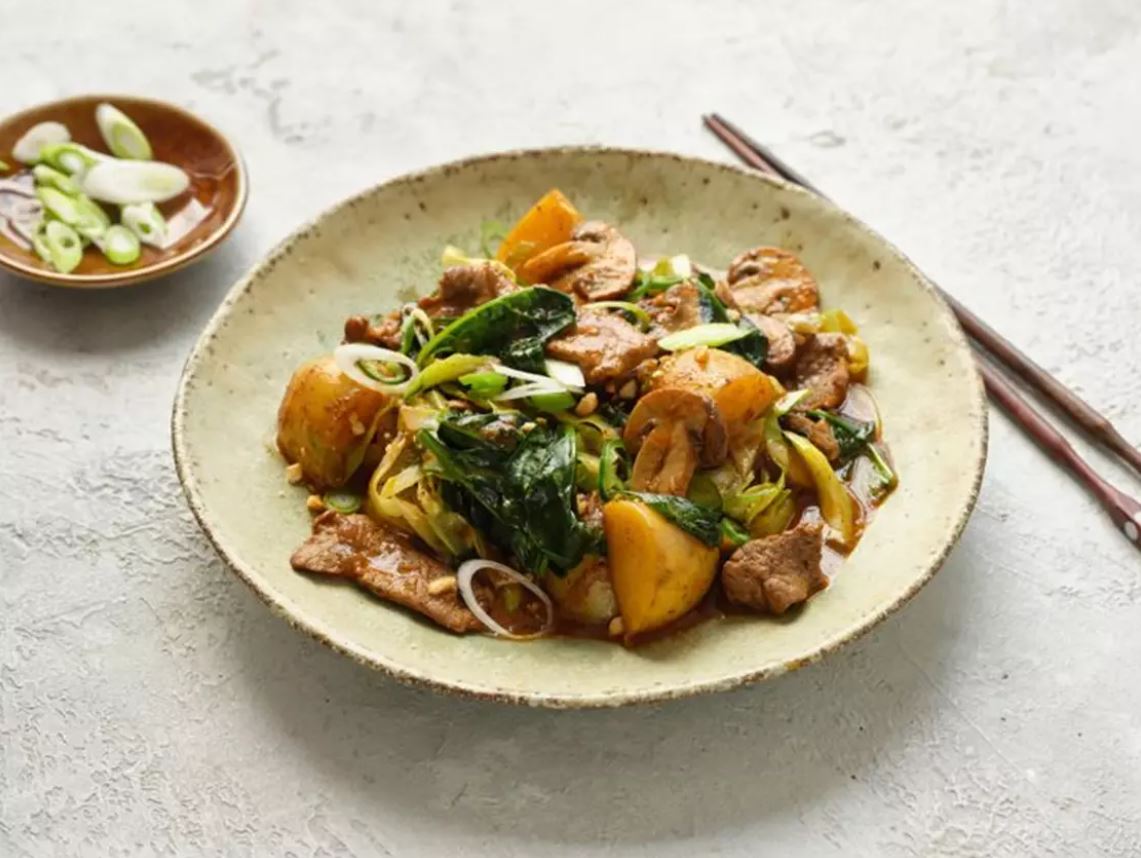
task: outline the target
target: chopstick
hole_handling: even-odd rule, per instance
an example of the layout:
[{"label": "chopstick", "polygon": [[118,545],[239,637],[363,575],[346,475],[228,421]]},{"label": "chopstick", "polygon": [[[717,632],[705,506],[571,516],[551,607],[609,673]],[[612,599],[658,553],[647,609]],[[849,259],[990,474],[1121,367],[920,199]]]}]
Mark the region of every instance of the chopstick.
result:
[{"label": "chopstick", "polygon": [[[941,296],[950,307],[960,324],[970,337],[1040,393],[1093,439],[1114,453],[1141,476],[1141,451],[1126,440],[1110,421],[1002,336],[950,294],[936,286]],[[715,112],[703,117],[704,124],[747,164],[767,173],[774,174],[823,196],[823,192],[765,147]]]},{"label": "chopstick", "polygon": [[[1108,420],[1035,363],[945,291],[938,290],[975,344],[976,363],[990,397],[1031,436],[1037,445],[1063,466],[1089,490],[1132,544],[1141,550],[1141,503],[1117,489],[1097,474],[1058,431],[989,362],[984,353],[997,358],[1038,390],[1093,437],[1141,473],[1141,453],[1126,441]],[[813,184],[759,143],[716,114],[703,116],[703,123],[745,163],[765,173],[775,175],[824,196]]]}]

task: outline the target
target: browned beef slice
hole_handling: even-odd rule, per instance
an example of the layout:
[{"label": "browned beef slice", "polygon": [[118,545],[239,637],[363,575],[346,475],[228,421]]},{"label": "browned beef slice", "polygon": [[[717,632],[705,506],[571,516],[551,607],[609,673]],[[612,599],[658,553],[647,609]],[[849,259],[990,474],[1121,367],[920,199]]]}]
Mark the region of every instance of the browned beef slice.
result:
[{"label": "browned beef slice", "polygon": [[779,615],[791,607],[804,601],[829,584],[821,569],[822,526],[819,522],[809,523],[805,522],[790,531],[749,541],[734,552],[722,569],[722,583],[727,596],[733,604]]},{"label": "browned beef slice", "polygon": [[419,300],[418,305],[433,317],[455,318],[497,297],[518,290],[517,285],[496,266],[489,262],[449,267],[442,275],[436,292]]},{"label": "browned beef slice", "polygon": [[660,337],[669,333],[690,328],[702,323],[701,293],[693,283],[683,282],[673,286],[658,295],[644,301],[643,305],[654,322],[654,334]]},{"label": "browned beef slice", "polygon": [[768,341],[768,349],[764,367],[777,376],[784,375],[794,364],[796,353],[796,341],[793,333],[786,324],[778,319],[760,314],[753,313],[746,316],[762,331]]},{"label": "browned beef slice", "polygon": [[364,342],[396,350],[400,348],[401,342],[401,315],[399,310],[395,310],[382,317],[374,323],[370,323],[366,316],[355,316],[347,318],[344,328],[344,340],[348,343]]},{"label": "browned beef slice", "polygon": [[798,413],[791,413],[785,419],[789,429],[804,436],[822,452],[830,462],[834,463],[839,459],[840,451],[839,446],[831,427],[828,423],[822,420],[815,420],[804,414]]},{"label": "browned beef slice", "polygon": [[291,564],[295,570],[348,578],[383,598],[417,611],[449,630],[462,633],[483,630],[483,625],[464,605],[454,590],[437,595],[428,593],[429,581],[454,574],[454,569],[414,547],[408,538],[362,514],[344,515],[329,510],[314,519],[312,535],[292,555]]},{"label": "browned beef slice", "polygon": [[838,407],[845,400],[849,383],[848,354],[846,342],[843,335],[835,333],[818,333],[811,336],[798,351],[794,372],[794,386],[799,389],[808,389],[811,393],[796,406],[801,410]]},{"label": "browned beef slice", "polygon": [[577,364],[582,370],[588,384],[595,385],[630,375],[639,364],[656,353],[657,347],[654,339],[641,332],[618,315],[603,311],[581,313],[574,328],[549,342],[546,349],[548,356]]}]

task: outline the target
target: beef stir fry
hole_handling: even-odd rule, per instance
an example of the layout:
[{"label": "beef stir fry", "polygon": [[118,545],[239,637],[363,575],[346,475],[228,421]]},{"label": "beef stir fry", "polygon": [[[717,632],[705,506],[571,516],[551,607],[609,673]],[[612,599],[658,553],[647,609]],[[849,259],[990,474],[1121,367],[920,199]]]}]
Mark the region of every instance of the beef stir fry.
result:
[{"label": "beef stir fry", "polygon": [[869,350],[842,309],[821,310],[817,281],[788,250],[762,246],[741,253],[722,274],[680,255],[640,261],[633,244],[613,225],[584,219],[562,193],[552,189],[480,258],[449,247],[435,292],[382,316],[348,318],[341,347],[296,369],[279,409],[277,441],[291,481],[308,485],[314,533],[291,557],[297,571],[350,579],[381,598],[414,610],[453,633],[486,632],[518,640],[559,633],[591,634],[633,644],[698,617],[729,611],[784,615],[829,585],[826,569],[855,546],[872,511],[896,485],[874,402],[865,385]]}]

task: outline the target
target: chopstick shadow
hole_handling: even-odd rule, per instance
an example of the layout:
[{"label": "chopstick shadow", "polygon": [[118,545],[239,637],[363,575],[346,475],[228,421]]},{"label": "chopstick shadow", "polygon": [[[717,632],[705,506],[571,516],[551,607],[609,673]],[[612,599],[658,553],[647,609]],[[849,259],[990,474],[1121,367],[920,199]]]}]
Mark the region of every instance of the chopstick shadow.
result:
[{"label": "chopstick shadow", "polygon": [[607,711],[544,711],[482,703],[406,688],[322,648],[263,612],[260,621],[247,615],[236,645],[254,689],[263,697],[265,718],[279,721],[273,732],[309,758],[315,799],[331,783],[330,801],[350,796],[365,806],[416,819],[428,830],[452,827],[457,835],[493,834],[526,842],[604,844],[661,841],[698,837],[736,826],[756,826],[787,808],[831,804],[835,792],[882,789],[883,768],[926,741],[920,734],[947,699],[939,685],[946,652],[964,623],[970,579],[986,570],[968,568],[967,552],[958,550],[935,580],[900,613],[859,641],[817,665],[749,689],[660,705]]},{"label": "chopstick shadow", "polygon": [[82,289],[53,287],[0,272],[0,337],[19,343],[25,353],[62,352],[93,354],[128,352],[164,340],[176,340],[185,345],[187,336],[201,329],[231,285],[241,273],[245,257],[237,243],[228,241],[195,265],[152,282],[111,289]]}]

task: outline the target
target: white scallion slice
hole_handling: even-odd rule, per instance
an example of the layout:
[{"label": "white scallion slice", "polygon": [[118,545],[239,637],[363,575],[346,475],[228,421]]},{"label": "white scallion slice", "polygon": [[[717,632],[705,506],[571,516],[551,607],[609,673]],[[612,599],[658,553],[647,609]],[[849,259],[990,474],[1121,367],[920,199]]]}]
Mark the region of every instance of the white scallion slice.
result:
[{"label": "white scallion slice", "polygon": [[43,148],[50,145],[66,143],[71,139],[69,131],[66,126],[58,122],[44,122],[33,126],[17,141],[12,150],[13,158],[27,165],[32,165],[40,161]]},{"label": "white scallion slice", "polygon": [[[504,564],[484,559],[474,559],[465,562],[458,567],[456,574],[458,591],[469,610],[495,635],[514,640],[530,640],[545,636],[554,628],[554,609],[550,597],[529,577]],[[524,635],[515,634],[497,622],[479,602],[474,591],[473,583],[474,575],[484,569],[493,569],[536,596],[546,608],[547,617],[543,627],[536,633]]]},{"label": "white scallion slice", "polygon": [[111,225],[111,219],[104,209],[85,195],[81,194],[75,198],[75,206],[79,217],[74,225],[77,231],[86,238],[93,240],[100,238]]},{"label": "white scallion slice", "polygon": [[[359,385],[386,394],[402,394],[419,374],[419,369],[413,359],[399,352],[364,343],[350,343],[339,346],[334,353],[334,358],[340,370]],[[384,376],[370,369],[365,370],[371,364],[391,365],[396,364],[406,369],[407,373],[391,381],[385,380]]]},{"label": "white scallion slice", "polygon": [[40,186],[37,190],[37,194],[47,212],[62,222],[73,226],[79,222],[81,218],[80,212],[75,198],[61,192],[54,188]]},{"label": "white scallion slice", "polygon": [[682,330],[668,335],[659,340],[659,346],[666,351],[678,351],[702,346],[715,347],[729,343],[742,338],[748,334],[750,330],[728,323],[709,323]]},{"label": "white scallion slice", "polygon": [[773,410],[777,417],[782,417],[789,413],[794,407],[811,392],[807,389],[798,389],[786,393],[773,405]]},{"label": "white scallion slice", "polygon": [[118,158],[148,161],[152,159],[153,153],[150,143],[139,127],[123,112],[109,103],[102,103],[96,108],[95,115],[96,122],[109,151]]},{"label": "white scallion slice", "polygon": [[121,210],[121,222],[136,235],[142,243],[158,248],[165,247],[167,226],[165,219],[154,203],[140,203],[123,206]]},{"label": "white scallion slice", "polygon": [[70,175],[77,179],[81,177],[91,168],[101,162],[114,160],[107,156],[76,143],[64,142],[64,143],[45,145],[41,152],[41,162]]},{"label": "white scallion slice", "polygon": [[82,190],[97,201],[121,205],[164,202],[177,196],[185,191],[189,185],[189,178],[185,172],[176,166],[160,162],[144,161],[110,160],[95,164],[83,177]]},{"label": "white scallion slice", "polygon": [[141,252],[139,240],[133,233],[124,226],[116,224],[108,227],[102,235],[96,242],[103,254],[113,265],[130,265],[139,259]]},{"label": "white scallion slice", "polygon": [[[43,234],[43,246],[47,253],[49,263],[58,271],[62,273],[69,273],[77,267],[82,259],[83,251],[83,243],[77,232],[70,226],[59,221],[48,221]],[[37,252],[41,252],[37,243]]]},{"label": "white scallion slice", "polygon": [[528,398],[535,396],[543,396],[566,393],[566,389],[556,384],[535,382],[515,386],[494,397],[494,401],[502,402]]},{"label": "white scallion slice", "polygon": [[580,367],[573,363],[548,358],[545,362],[545,368],[549,376],[569,390],[582,391],[585,386],[585,379]]},{"label": "white scallion slice", "polygon": [[79,193],[79,186],[72,177],[46,164],[37,164],[33,169],[33,175],[37,185],[53,188],[72,197]]}]

